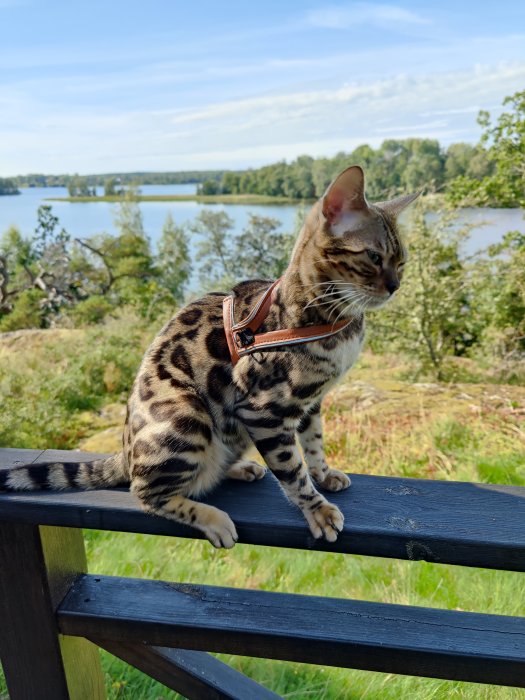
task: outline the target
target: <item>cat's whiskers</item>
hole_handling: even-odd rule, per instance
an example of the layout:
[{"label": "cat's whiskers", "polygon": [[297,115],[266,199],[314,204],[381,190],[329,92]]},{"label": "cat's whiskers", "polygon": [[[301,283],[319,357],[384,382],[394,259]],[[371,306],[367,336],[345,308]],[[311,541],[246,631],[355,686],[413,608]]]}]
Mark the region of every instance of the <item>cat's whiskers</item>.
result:
[{"label": "cat's whiskers", "polygon": [[334,321],[333,324],[335,326],[340,318],[346,315],[350,308],[357,315],[361,315],[367,304],[367,298],[359,289],[351,290],[353,293],[346,295],[344,301],[348,301],[347,305],[343,307]]}]

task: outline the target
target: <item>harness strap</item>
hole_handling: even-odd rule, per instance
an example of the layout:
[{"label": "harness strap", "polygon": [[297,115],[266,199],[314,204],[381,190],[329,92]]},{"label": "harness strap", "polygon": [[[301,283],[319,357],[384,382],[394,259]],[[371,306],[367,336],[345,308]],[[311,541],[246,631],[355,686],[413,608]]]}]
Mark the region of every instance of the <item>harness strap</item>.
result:
[{"label": "harness strap", "polygon": [[334,335],[350,324],[352,321],[341,321],[337,323],[289,329],[284,329],[257,334],[256,332],[265,319],[273,302],[280,279],[278,279],[264,292],[248,315],[236,325],[234,319],[234,294],[224,297],[223,304],[223,318],[225,332],[233,366],[237,363],[240,357],[256,352],[272,349],[278,347],[315,341]]}]

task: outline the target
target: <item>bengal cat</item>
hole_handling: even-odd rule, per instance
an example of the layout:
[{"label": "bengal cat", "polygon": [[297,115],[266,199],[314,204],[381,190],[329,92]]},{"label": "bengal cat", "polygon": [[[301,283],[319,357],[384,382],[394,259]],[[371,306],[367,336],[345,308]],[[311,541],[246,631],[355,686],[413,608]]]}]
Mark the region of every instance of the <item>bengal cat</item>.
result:
[{"label": "bengal cat", "polygon": [[[305,344],[287,346],[243,357],[233,366],[224,331],[222,309],[223,293],[211,293],[185,307],[162,329],[145,354],[129,398],[122,452],[106,459],[82,463],[55,463],[21,466],[0,473],[0,488],[5,490],[78,488],[85,489],[128,483],[146,511],[198,528],[215,547],[232,548],[237,540],[236,527],[227,513],[194,499],[212,490],[224,477],[249,481],[264,478],[266,468],[242,456],[254,444],[291,502],[300,508],[314,537],[334,542],[343,526],[343,514],[317,490],[338,491],[350,487],[350,477],[326,464],[323,448],[320,408],[324,395],[355,362],[363,345],[365,311],[383,306],[399,287],[407,254],[396,227],[396,216],[418,196],[409,195],[373,205],[365,200],[363,169],[354,165],[341,173],[309,212],[261,331],[304,327],[346,319],[352,322],[333,336]],[[237,320],[244,318],[270,284],[266,279],[241,282],[233,290]]]}]

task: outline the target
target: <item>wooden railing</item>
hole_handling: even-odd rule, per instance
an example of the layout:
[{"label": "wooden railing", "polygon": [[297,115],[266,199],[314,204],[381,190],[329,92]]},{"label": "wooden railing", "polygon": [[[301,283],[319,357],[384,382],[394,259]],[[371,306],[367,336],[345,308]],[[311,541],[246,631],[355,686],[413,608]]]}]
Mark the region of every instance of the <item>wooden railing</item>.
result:
[{"label": "wooden railing", "polygon": [[[219,652],[368,670],[525,687],[525,618],[188,584],[102,576],[87,573],[81,528],[87,528],[196,538],[197,531],[144,513],[126,489],[87,492],[0,493],[0,655],[11,700],[103,699],[105,695],[96,646],[102,647],[189,698],[277,698],[275,694],[221,663],[205,652]],[[361,554],[525,572],[525,488],[505,486],[354,475],[351,490],[329,496],[345,513],[345,529],[335,544],[313,540],[300,513],[285,500],[275,480],[270,476],[253,485],[227,481],[206,501],[227,511],[236,524],[240,543]],[[62,459],[82,461],[87,455],[76,452],[0,450],[0,469],[23,463]]]}]

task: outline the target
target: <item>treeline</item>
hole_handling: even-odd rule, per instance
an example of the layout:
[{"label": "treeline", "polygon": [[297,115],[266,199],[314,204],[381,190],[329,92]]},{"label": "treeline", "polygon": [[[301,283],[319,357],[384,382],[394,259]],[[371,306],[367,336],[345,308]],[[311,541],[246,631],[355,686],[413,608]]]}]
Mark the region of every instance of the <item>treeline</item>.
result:
[{"label": "treeline", "polygon": [[332,158],[314,158],[304,155],[289,163],[283,161],[256,169],[239,172],[225,172],[220,181],[215,178],[203,182],[199,188],[200,194],[258,194],[303,199],[320,198],[334,177],[349,164],[361,165],[366,173],[367,191],[371,199],[386,199],[404,192],[424,189],[428,193],[443,192],[454,205],[510,207],[525,207],[525,90],[505,98],[503,105],[508,108],[493,124],[487,111],[479,112],[478,122],[482,129],[482,135],[478,144],[456,143],[444,149],[437,140],[412,138],[400,140],[388,139],[377,150],[365,144],[348,153],[341,152]]},{"label": "treeline", "polygon": [[14,180],[5,178],[0,178],[0,195],[15,195],[20,193],[16,184]]},{"label": "treeline", "polygon": [[361,165],[365,171],[367,182],[367,191],[371,199],[387,199],[403,192],[425,188],[427,192],[442,191],[447,184],[458,177],[480,180],[492,173],[493,166],[484,147],[460,143],[453,144],[446,149],[442,148],[437,140],[412,138],[400,140],[385,140],[377,150],[364,144],[350,152],[341,152],[331,158],[314,158],[304,155],[289,163],[283,161],[256,169],[239,172],[225,172],[219,182],[215,179],[204,181],[199,188],[199,194],[257,194],[309,200],[320,197],[337,174],[350,164]]},{"label": "treeline", "polygon": [[77,174],[63,174],[59,175],[39,174],[19,175],[10,179],[18,187],[69,187],[71,183],[80,183],[87,188],[103,187],[106,181],[112,179],[122,185],[153,185],[199,183],[208,180],[220,180],[225,170],[211,171],[146,172],[140,171],[128,173],[118,173],[96,174],[81,176]]}]

